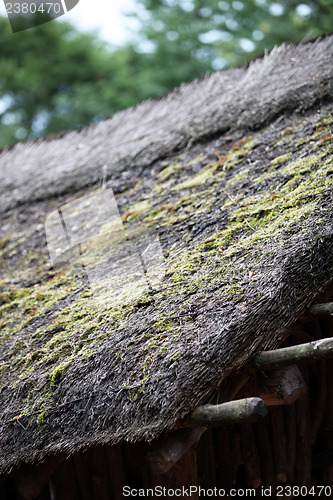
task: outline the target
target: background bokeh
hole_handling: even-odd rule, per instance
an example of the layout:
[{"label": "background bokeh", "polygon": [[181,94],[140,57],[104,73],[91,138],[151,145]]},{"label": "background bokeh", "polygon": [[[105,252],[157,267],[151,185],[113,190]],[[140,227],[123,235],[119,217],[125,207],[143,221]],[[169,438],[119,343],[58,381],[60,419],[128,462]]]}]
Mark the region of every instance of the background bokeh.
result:
[{"label": "background bokeh", "polygon": [[[0,147],[15,142],[93,123],[109,116],[116,111],[133,105],[145,99],[166,93],[178,85],[216,70],[221,70],[240,64],[284,42],[299,41],[333,31],[333,0],[278,0],[156,0],[96,1],[82,0],[67,16],[13,35],[2,5],[0,21]],[[99,32],[86,31],[99,26]]]}]

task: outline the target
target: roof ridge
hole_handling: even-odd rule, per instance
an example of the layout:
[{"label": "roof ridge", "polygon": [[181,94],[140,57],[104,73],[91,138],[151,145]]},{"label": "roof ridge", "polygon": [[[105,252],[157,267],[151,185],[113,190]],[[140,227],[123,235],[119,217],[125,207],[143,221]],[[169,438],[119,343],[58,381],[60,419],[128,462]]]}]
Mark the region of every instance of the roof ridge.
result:
[{"label": "roof ridge", "polygon": [[332,79],[333,75],[333,35],[319,38],[314,41],[297,44],[284,44],[247,65],[215,73],[187,84],[183,84],[162,98],[151,99],[126,110],[120,111],[107,120],[82,129],[69,131],[53,138],[22,143],[4,149],[0,155],[0,211],[4,210],[32,200],[38,200],[86,187],[100,181],[103,167],[107,169],[108,179],[116,171],[133,171],[133,167],[146,167],[154,161],[203,137],[230,130],[249,128],[254,129],[268,123],[283,112],[295,110],[301,111],[309,108],[324,99],[333,97]]}]

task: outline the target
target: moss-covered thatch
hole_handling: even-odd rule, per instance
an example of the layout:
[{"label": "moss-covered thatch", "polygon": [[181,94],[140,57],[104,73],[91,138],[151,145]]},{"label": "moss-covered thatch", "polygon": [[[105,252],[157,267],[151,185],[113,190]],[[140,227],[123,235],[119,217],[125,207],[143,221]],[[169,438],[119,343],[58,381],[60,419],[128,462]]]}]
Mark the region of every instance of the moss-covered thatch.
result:
[{"label": "moss-covered thatch", "polygon": [[[0,154],[2,225],[0,240],[0,323],[1,465],[3,469],[24,460],[33,460],[58,449],[73,452],[92,443],[125,440],[153,439],[210,396],[225,377],[234,373],[259,351],[278,345],[287,326],[299,316],[333,275],[333,168],[332,115],[333,37],[310,43],[280,48],[252,65],[218,74],[180,89],[161,101],[151,101],[99,125],[52,140],[18,145]],[[165,261],[164,281],[139,295],[123,294],[118,304],[97,302],[76,256],[67,256],[70,263],[53,268],[49,261],[44,225],[47,214],[82,195],[98,193],[104,164],[104,182],[114,190],[124,226],[135,240],[148,231],[159,235]],[[92,249],[92,260],[100,249]]]}]

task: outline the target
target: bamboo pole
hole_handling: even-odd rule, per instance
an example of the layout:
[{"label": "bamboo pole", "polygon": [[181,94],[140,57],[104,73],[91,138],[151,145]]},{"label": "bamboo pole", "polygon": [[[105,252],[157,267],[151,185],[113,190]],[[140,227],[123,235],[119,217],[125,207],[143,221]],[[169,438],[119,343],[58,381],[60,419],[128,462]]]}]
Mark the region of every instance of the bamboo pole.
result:
[{"label": "bamboo pole", "polygon": [[333,338],[326,338],[311,342],[294,346],[268,351],[262,352],[256,355],[253,360],[255,367],[261,370],[268,370],[291,364],[308,362],[326,358],[333,358]]},{"label": "bamboo pole", "polygon": [[228,402],[217,405],[210,405],[210,404],[199,406],[191,413],[190,418],[195,423],[207,426],[214,426],[250,422],[255,422],[268,415],[267,405],[259,398],[252,397]]}]

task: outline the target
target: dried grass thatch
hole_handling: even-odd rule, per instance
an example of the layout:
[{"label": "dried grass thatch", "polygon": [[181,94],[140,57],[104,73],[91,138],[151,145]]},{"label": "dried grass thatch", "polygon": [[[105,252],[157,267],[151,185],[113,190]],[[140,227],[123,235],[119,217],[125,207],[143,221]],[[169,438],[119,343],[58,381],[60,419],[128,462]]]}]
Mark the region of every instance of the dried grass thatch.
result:
[{"label": "dried grass thatch", "polygon": [[[249,66],[216,74],[175,91],[162,100],[153,100],[119,114],[105,122],[52,140],[18,144],[0,155],[1,178],[0,189],[4,236],[0,240],[1,278],[0,285],[1,331],[1,468],[7,468],[24,460],[36,460],[58,449],[71,453],[92,443],[151,440],[209,397],[219,385],[260,351],[279,344],[287,326],[299,316],[333,275],[333,207],[332,116],[333,36],[312,42],[280,48]],[[112,301],[97,302],[75,253],[65,255],[68,262],[55,269],[49,264],[44,228],[46,214],[84,194],[97,194],[103,166],[105,186],[113,188],[124,225],[135,246],[148,230],[159,236],[165,260],[165,277],[161,283],[139,295],[125,292],[115,307]],[[100,248],[95,245],[90,252],[91,261],[100,255]]]}]

